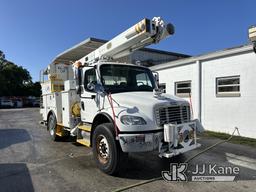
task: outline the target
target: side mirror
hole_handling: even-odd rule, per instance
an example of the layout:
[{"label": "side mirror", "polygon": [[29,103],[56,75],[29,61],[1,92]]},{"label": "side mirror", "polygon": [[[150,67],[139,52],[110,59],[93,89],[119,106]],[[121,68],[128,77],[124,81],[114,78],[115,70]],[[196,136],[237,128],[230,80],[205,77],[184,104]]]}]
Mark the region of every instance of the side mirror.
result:
[{"label": "side mirror", "polygon": [[95,84],[92,82],[91,82],[87,84],[87,89],[90,91],[95,91]]},{"label": "side mirror", "polygon": [[104,89],[102,85],[94,82],[91,82],[87,84],[87,88],[89,91],[93,91],[97,93],[100,92],[104,92]]},{"label": "side mirror", "polygon": [[157,72],[152,72],[156,83],[159,88],[159,73]]}]

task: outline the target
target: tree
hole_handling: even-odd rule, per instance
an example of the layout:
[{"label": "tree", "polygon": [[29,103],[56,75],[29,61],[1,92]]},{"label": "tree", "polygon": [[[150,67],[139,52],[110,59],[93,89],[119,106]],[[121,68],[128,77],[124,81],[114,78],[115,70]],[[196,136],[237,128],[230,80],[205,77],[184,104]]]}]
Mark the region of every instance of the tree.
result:
[{"label": "tree", "polygon": [[4,67],[5,63],[6,65],[8,61],[5,59],[5,55],[0,49],[0,71],[3,65]]},{"label": "tree", "polygon": [[0,96],[27,96],[31,95],[32,96],[40,96],[40,85],[37,81],[37,83],[33,83],[30,74],[28,70],[20,66],[18,66],[12,62],[5,59],[4,53],[0,50]]},{"label": "tree", "polygon": [[27,96],[31,96],[40,97],[41,93],[41,87],[40,82],[36,82],[34,83],[28,84],[26,87],[26,91],[25,91]]}]

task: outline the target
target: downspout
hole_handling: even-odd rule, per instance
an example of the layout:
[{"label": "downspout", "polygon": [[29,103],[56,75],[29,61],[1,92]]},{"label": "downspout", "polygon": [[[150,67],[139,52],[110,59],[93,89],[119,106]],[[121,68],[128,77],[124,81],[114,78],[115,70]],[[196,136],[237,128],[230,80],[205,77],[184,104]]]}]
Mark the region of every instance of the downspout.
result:
[{"label": "downspout", "polygon": [[201,119],[202,121],[202,64],[200,60],[198,60],[196,61],[198,68],[198,119],[202,124]]}]

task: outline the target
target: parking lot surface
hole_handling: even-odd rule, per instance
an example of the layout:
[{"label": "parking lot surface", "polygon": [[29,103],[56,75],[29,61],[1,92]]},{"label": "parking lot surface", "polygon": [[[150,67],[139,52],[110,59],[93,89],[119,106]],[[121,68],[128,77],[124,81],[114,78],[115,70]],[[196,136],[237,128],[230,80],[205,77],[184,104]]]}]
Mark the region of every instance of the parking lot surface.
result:
[{"label": "parking lot surface", "polygon": [[[91,149],[77,144],[71,139],[55,142],[51,141],[49,134],[44,126],[38,124],[41,119],[38,108],[28,108],[26,109],[0,109],[0,191],[87,191],[112,191],[136,183],[161,176],[161,172],[170,170],[170,163],[183,162],[203,149],[219,141],[218,139],[210,138],[200,138],[201,148],[195,150],[168,160],[159,158],[156,153],[149,153],[129,154],[129,158],[124,171],[117,176],[110,176],[103,173],[97,169],[93,159]],[[128,191],[173,191],[178,192],[195,191],[199,192],[216,191],[235,191],[239,192],[246,191],[256,191],[256,149],[252,147],[228,143],[224,143],[206,152],[190,161],[187,173],[191,173],[196,165],[211,164],[216,164],[219,166],[235,166],[239,167],[239,174],[236,175],[235,182],[167,182],[163,180],[159,180],[127,190]]]}]

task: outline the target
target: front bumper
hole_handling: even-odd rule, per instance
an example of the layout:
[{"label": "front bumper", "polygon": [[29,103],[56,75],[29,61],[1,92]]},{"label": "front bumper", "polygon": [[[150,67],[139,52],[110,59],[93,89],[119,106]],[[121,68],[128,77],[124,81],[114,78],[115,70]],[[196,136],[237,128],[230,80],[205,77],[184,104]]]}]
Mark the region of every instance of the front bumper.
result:
[{"label": "front bumper", "polygon": [[150,133],[128,134],[119,134],[119,141],[123,152],[144,152],[153,151],[158,149],[160,157],[164,157],[169,158],[182,153],[192,150],[201,146],[201,145],[197,143],[196,130],[196,122],[188,122],[190,123],[176,124],[168,124],[164,125],[164,129],[162,131],[155,133]]},{"label": "front bumper", "polygon": [[156,149],[158,149],[160,143],[163,138],[163,131],[156,133],[149,133],[131,134],[119,134],[119,141],[123,152],[143,152],[152,151]]}]

